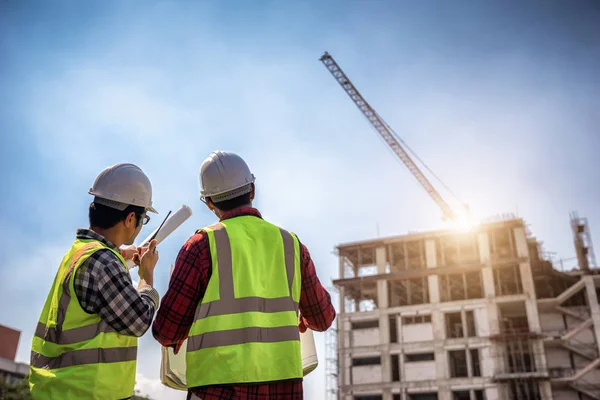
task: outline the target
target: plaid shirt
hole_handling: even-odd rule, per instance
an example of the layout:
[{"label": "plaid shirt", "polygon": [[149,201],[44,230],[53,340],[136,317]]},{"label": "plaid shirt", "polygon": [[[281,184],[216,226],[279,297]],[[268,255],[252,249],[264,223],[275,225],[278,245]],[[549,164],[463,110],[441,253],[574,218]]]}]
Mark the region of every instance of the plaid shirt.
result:
[{"label": "plaid shirt", "polygon": [[[204,296],[212,271],[210,250],[205,233],[196,233],[184,244],[179,253],[167,292],[164,296],[153,325],[153,335],[162,345],[178,349],[187,337],[194,319],[195,311]],[[332,323],[336,314],[329,294],[321,284],[316,274],[314,265],[307,248],[301,244],[301,273],[302,281],[299,308],[307,327],[316,331],[325,331]],[[190,388],[191,392],[203,400],[224,400],[228,399],[245,400],[268,400],[272,399],[295,400],[303,398],[302,379],[297,379],[261,384],[227,385]],[[255,208],[241,208],[225,214],[220,220],[232,218],[243,215],[250,215],[262,218],[261,214]]]},{"label": "plaid shirt", "polygon": [[[97,314],[118,332],[127,335],[140,337],[147,331],[150,326],[159,302],[159,296],[157,291],[149,285],[142,285],[137,290],[133,287],[131,276],[119,258],[111,251],[107,249],[101,249],[96,251],[84,261],[75,274],[74,286],[76,295],[82,308],[89,313]],[[104,237],[89,229],[78,229],[77,234],[77,239],[89,239],[96,240],[116,251],[121,251]]]}]

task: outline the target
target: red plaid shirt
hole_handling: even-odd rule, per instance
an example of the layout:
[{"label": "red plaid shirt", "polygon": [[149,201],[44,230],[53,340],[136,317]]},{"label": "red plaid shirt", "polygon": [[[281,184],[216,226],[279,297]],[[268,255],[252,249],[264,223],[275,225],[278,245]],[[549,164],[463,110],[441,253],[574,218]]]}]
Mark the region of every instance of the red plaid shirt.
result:
[{"label": "red plaid shirt", "polygon": [[[187,337],[194,319],[194,314],[204,295],[212,272],[210,250],[205,233],[196,233],[183,246],[179,252],[167,292],[162,300],[152,329],[154,338],[163,345],[178,350],[182,343]],[[321,284],[316,274],[314,265],[307,248],[301,244],[301,274],[302,280],[299,307],[305,325],[315,331],[324,331],[330,327],[336,314],[329,294]],[[244,400],[268,400],[272,399],[291,400],[299,400],[303,398],[302,379],[297,379],[269,383],[211,386],[191,388],[192,393],[204,400],[223,400],[227,399]],[[225,213],[221,220],[232,218],[243,215],[251,215],[262,218],[258,210],[247,207]]]}]

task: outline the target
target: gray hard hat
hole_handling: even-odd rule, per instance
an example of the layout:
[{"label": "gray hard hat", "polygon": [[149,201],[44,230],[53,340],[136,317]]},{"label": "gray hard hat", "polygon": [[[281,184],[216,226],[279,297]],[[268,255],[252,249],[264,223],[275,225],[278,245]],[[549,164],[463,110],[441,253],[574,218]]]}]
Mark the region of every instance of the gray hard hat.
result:
[{"label": "gray hard hat", "polygon": [[214,203],[220,202],[234,198],[250,192],[255,181],[255,178],[245,161],[238,155],[232,152],[222,151],[214,151],[203,163],[200,170],[201,199],[210,197]]},{"label": "gray hard hat", "polygon": [[123,211],[128,205],[132,205],[142,207],[151,212],[157,213],[152,204],[152,188],[150,180],[138,166],[128,163],[121,163],[105,168],[97,177],[93,185],[89,190],[89,194],[94,195],[94,202],[103,205]]}]

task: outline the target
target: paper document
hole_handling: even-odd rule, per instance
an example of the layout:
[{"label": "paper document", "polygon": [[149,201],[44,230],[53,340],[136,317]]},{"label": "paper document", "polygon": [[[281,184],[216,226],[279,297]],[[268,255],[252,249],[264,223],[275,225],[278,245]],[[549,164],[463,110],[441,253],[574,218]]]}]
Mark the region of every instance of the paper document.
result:
[{"label": "paper document", "polygon": [[[153,237],[157,242],[158,245],[192,215],[192,210],[186,205],[182,205],[178,210],[167,218],[162,225],[156,228],[138,247],[143,247],[150,242]],[[136,266],[132,260],[127,260],[126,264],[129,270]]]}]

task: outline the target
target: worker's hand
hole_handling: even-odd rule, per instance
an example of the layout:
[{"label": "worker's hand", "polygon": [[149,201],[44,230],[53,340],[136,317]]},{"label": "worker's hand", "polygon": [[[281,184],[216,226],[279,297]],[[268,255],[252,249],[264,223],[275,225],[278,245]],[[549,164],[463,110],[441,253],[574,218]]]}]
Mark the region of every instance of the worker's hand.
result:
[{"label": "worker's hand", "polygon": [[152,240],[147,247],[138,248],[138,252],[136,256],[134,256],[134,262],[138,260],[139,269],[138,273],[141,279],[143,279],[148,284],[152,286],[153,284],[153,273],[159,257],[157,247],[157,240]]},{"label": "worker's hand", "polygon": [[129,260],[133,260],[135,255],[138,253],[138,248],[135,247],[137,246],[131,245],[129,246],[124,246],[120,248],[121,254],[126,261]]},{"label": "worker's hand", "polygon": [[304,333],[307,329],[307,326],[303,316],[300,313],[299,318],[299,323],[298,325],[300,333]]}]

